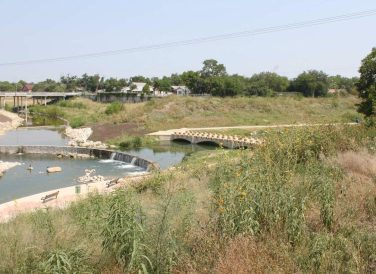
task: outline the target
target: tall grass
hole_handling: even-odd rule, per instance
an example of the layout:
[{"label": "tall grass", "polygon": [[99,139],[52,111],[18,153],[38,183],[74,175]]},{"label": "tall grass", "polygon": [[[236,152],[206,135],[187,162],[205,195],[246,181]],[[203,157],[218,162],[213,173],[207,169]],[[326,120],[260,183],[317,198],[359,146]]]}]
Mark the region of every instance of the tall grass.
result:
[{"label": "tall grass", "polygon": [[[376,219],[374,199],[376,192],[374,168],[362,168],[360,163],[371,162],[375,159],[371,149],[375,142],[375,130],[361,127],[323,127],[311,129],[290,129],[265,133],[265,143],[253,151],[243,150],[232,151],[220,150],[194,154],[178,167],[170,171],[158,172],[136,185],[117,190],[107,195],[91,194],[88,198],[75,203],[63,210],[45,210],[19,216],[8,224],[0,224],[0,273],[9,273],[232,273],[236,272],[321,273],[375,273],[376,235],[374,228]],[[355,159],[355,155],[359,158],[356,166],[345,159]],[[364,147],[370,148],[368,153],[361,152]]]},{"label": "tall grass", "polygon": [[[329,165],[323,160],[339,151],[344,151],[357,148],[368,140],[365,133],[366,129],[359,128],[343,129],[332,127],[315,129],[297,129],[271,133],[264,145],[251,154],[242,151],[242,158],[238,164],[229,165],[230,159],[225,160],[218,169],[212,184],[214,202],[213,211],[219,232],[223,237],[232,238],[238,235],[246,235],[260,237],[271,235],[279,237],[289,244],[291,256],[296,256],[295,262],[303,271],[324,272],[337,272],[350,271],[359,272],[363,269],[374,269],[369,257],[371,250],[367,249],[365,257],[358,248],[356,238],[362,234],[373,235],[369,241],[376,235],[369,232],[354,232],[350,234],[346,231],[349,227],[340,227],[335,215],[335,208],[337,200],[336,190],[338,184],[343,178],[342,172],[338,167]],[[319,211],[319,221],[313,225],[307,222],[306,215]],[[303,250],[308,253],[295,252]],[[367,247],[372,242],[366,242]],[[363,265],[358,264],[361,260]]]}]

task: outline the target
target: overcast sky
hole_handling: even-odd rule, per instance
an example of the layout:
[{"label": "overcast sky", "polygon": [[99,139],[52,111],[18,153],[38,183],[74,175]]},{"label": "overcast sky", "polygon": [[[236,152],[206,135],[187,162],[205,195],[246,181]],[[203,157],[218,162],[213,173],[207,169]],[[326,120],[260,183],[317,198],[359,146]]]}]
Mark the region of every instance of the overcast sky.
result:
[{"label": "overcast sky", "polygon": [[[118,0],[0,0],[0,64],[4,63],[66,56],[149,45],[274,26],[372,9],[376,8],[375,0],[231,0],[140,0],[136,1]],[[37,81],[49,78],[56,79],[65,74],[76,75],[98,73],[107,77],[118,77],[127,78],[134,75],[157,76],[169,75],[187,70],[200,70],[203,60],[213,58],[226,65],[228,72],[249,76],[260,71],[272,71],[290,77],[294,77],[303,70],[314,69],[322,70],[331,75],[340,74],[347,76],[356,76],[360,62],[376,45],[376,16],[360,19],[280,32],[201,44],[142,52],[60,62],[12,66],[0,66],[0,80],[16,80]]]}]

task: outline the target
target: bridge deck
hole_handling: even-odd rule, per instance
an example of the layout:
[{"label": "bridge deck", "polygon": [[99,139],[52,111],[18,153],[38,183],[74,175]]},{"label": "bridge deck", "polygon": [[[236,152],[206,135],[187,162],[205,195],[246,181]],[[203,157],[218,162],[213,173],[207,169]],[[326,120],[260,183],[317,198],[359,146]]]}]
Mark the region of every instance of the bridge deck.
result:
[{"label": "bridge deck", "polygon": [[22,97],[35,98],[40,97],[38,98],[51,97],[62,97],[60,98],[67,97],[71,97],[80,96],[83,94],[80,92],[33,92],[0,92],[0,97]]},{"label": "bridge deck", "polygon": [[182,131],[184,132],[175,132],[170,136],[170,140],[184,140],[188,141],[193,144],[206,143],[210,142],[228,148],[247,148],[263,143],[259,140],[254,138],[241,137],[235,136],[230,136],[219,134],[214,134],[210,133],[202,132]]}]

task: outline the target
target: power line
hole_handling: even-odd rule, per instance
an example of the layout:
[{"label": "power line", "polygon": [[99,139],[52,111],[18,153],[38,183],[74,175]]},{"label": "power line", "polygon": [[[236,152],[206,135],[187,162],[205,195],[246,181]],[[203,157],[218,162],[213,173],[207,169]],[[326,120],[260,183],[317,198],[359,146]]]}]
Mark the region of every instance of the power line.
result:
[{"label": "power line", "polygon": [[357,19],[376,15],[376,9],[372,9],[359,12],[345,14],[336,16],[317,19],[276,26],[244,31],[197,38],[172,42],[163,43],[137,47],[113,50],[98,52],[76,55],[62,57],[38,59],[31,60],[0,63],[1,67],[7,66],[24,65],[57,62],[79,59],[91,58],[115,55],[126,54],[168,48],[185,46],[211,42],[260,35],[302,28],[338,22],[354,20]]}]

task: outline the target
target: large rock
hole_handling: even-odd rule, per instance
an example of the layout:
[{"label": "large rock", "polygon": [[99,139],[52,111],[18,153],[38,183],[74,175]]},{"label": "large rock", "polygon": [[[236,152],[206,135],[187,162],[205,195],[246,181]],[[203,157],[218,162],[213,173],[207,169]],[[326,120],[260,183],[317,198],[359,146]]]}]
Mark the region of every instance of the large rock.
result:
[{"label": "large rock", "polygon": [[48,167],[47,169],[47,173],[54,173],[61,172],[62,170],[62,168],[60,167]]}]

